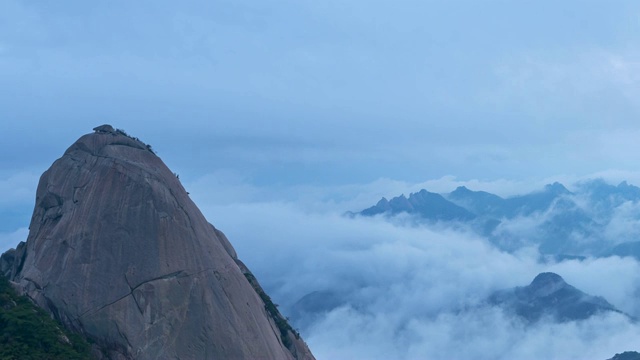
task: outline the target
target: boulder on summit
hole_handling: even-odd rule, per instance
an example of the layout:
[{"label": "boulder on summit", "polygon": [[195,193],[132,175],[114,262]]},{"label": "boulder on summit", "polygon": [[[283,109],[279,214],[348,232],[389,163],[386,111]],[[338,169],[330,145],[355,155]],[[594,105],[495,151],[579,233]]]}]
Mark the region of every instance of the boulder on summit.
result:
[{"label": "boulder on summit", "polygon": [[93,128],[93,130],[97,133],[111,133],[115,134],[116,132],[114,128],[110,125],[106,124]]}]

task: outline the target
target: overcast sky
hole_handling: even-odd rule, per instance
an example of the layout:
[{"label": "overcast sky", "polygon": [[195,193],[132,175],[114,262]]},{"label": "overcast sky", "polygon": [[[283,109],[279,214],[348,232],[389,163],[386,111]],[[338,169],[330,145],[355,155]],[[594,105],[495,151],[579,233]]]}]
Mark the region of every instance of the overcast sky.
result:
[{"label": "overcast sky", "polygon": [[152,144],[169,165],[190,178],[220,170],[231,171],[258,185],[311,183],[316,184],[368,183],[383,177],[416,182],[452,175],[462,179],[539,179],[560,174],[582,175],[610,169],[635,170],[640,154],[637,148],[640,86],[640,4],[636,1],[335,1],[157,1],[62,2],[0,0],[0,111],[4,137],[0,145],[2,177],[24,170],[42,171],[78,137],[100,123],[110,123]]}]

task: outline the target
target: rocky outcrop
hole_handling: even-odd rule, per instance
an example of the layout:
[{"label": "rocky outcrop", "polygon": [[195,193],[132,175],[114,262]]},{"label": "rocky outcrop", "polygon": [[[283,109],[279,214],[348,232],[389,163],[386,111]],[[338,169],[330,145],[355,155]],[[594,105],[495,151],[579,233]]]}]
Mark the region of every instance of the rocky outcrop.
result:
[{"label": "rocky outcrop", "polygon": [[26,242],[20,242],[15,249],[11,249],[7,251],[0,256],[0,274],[10,279],[14,278],[15,274],[17,274],[21,268],[26,254]]},{"label": "rocky outcrop", "polygon": [[146,144],[104,124],[78,140],[40,178],[27,243],[2,256],[0,269],[24,293],[70,328],[85,335],[96,344],[94,350],[96,357],[115,359],[314,359],[309,349],[278,312],[267,303],[268,298],[248,269],[238,260],[234,249],[224,235],[208,223],[175,176]]},{"label": "rocky outcrop", "polygon": [[107,133],[116,134],[116,130],[110,125],[106,124],[104,125],[98,126],[92,129],[97,133]]}]

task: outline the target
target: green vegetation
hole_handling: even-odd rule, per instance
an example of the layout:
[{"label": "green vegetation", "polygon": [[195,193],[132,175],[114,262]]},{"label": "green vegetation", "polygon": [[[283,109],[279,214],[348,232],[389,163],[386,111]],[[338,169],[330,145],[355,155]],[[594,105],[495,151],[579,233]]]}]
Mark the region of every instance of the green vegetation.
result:
[{"label": "green vegetation", "polygon": [[278,305],[273,303],[271,299],[261,288],[252,273],[243,273],[249,282],[265,304],[265,309],[274,321],[279,330],[283,344],[289,349],[292,344],[288,333],[289,331],[298,339],[300,339],[300,334],[290,326],[286,318],[281,315],[277,308]]},{"label": "green vegetation", "polygon": [[65,331],[61,325],[49,317],[47,313],[35,305],[26,296],[19,296],[10,285],[8,281],[4,276],[0,275],[0,360],[71,360],[90,359],[88,343],[79,335]]},{"label": "green vegetation", "polygon": [[147,144],[139,139],[139,138],[129,135],[124,129],[116,129],[115,131],[116,133],[127,137],[141,143],[142,144],[146,147],[146,149],[155,155],[157,155],[157,154],[150,144]]}]

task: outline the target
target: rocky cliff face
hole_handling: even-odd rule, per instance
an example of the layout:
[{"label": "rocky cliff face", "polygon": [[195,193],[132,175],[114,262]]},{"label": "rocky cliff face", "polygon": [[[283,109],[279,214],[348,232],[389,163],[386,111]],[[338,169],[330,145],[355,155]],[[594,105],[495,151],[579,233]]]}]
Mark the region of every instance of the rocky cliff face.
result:
[{"label": "rocky cliff face", "polygon": [[100,126],[78,140],[42,176],[38,186],[35,206],[26,243],[2,256],[0,270],[26,294],[70,328],[85,335],[95,343],[95,356],[116,359],[245,359],[314,359],[309,349],[278,312],[250,272],[237,258],[232,246],[221,232],[210,225],[189,197],[177,178],[144,143],[108,126]]}]

